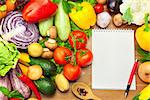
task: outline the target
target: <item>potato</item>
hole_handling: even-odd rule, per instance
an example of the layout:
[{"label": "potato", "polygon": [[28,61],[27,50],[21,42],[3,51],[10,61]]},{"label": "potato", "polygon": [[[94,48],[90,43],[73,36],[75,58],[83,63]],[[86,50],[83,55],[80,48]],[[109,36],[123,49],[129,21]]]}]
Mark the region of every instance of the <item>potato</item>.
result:
[{"label": "potato", "polygon": [[138,74],[141,80],[145,82],[150,83],[150,61],[148,61],[143,63],[139,66],[138,70]]},{"label": "potato", "polygon": [[56,82],[57,87],[61,92],[65,92],[65,91],[69,90],[69,83],[67,79],[65,78],[63,74],[57,74],[55,80],[55,84]]},{"label": "potato", "polygon": [[30,66],[28,70],[28,77],[32,80],[37,80],[41,77],[43,72],[41,67],[38,65],[32,65],[34,66]]},{"label": "potato", "polygon": [[43,50],[42,46],[38,43],[33,43],[29,45],[28,48],[28,52],[30,56],[35,57],[40,57],[43,51]]},{"label": "potato", "polygon": [[51,59],[53,56],[53,52],[49,50],[50,51],[44,51],[41,56],[43,58],[47,59]]}]

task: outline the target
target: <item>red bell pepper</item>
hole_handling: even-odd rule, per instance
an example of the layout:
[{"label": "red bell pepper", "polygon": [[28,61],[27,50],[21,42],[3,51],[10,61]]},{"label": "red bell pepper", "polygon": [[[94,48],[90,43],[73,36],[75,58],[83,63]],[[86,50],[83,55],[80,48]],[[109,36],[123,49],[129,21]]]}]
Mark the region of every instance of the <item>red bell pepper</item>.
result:
[{"label": "red bell pepper", "polygon": [[57,5],[49,0],[30,0],[25,6],[22,13],[23,15],[23,17],[26,21],[31,22],[37,22],[44,19],[49,17],[53,15],[56,11],[58,7]]}]

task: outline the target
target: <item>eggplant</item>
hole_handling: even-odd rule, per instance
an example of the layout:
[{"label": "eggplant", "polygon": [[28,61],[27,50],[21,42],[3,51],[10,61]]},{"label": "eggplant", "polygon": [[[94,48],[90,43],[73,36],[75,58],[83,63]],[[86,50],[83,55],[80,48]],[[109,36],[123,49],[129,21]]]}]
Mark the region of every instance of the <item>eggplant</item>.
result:
[{"label": "eggplant", "polygon": [[[3,86],[7,88],[11,91],[11,85],[8,75],[4,76],[6,77],[0,77],[0,86]],[[0,91],[0,100],[8,100],[7,96],[6,96],[2,93]]]},{"label": "eggplant", "polygon": [[[11,70],[9,74],[11,83],[13,90],[17,90],[23,95],[25,99],[29,98],[31,94],[31,92],[28,86],[20,80],[17,76],[15,72],[16,72],[16,69],[12,69],[14,70]],[[18,70],[18,69],[17,68],[17,70]]]},{"label": "eggplant", "polygon": [[122,4],[122,0],[107,0],[107,8],[108,8],[110,12],[115,13],[119,13],[120,11],[120,5]]}]

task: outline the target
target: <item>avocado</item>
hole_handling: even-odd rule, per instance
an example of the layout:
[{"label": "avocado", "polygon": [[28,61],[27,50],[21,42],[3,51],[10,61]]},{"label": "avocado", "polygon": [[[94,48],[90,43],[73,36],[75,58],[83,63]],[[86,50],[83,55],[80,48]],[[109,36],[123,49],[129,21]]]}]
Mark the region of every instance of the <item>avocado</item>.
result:
[{"label": "avocado", "polygon": [[30,57],[30,61],[31,59],[30,64],[33,65],[38,65],[42,67],[44,74],[44,76],[48,77],[56,75],[57,73],[56,74],[57,67],[54,63],[48,60],[41,58],[34,58]]},{"label": "avocado", "polygon": [[53,95],[54,94],[56,90],[56,86],[52,80],[48,78],[41,78],[38,80],[34,81],[34,82],[36,85],[38,89],[42,94],[47,95]]}]

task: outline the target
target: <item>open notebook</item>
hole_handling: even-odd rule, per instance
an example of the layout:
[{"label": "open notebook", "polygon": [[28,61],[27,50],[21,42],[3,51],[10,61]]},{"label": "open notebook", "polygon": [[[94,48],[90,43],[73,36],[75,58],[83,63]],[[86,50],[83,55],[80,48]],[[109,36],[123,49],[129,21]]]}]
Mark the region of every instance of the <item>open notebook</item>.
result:
[{"label": "open notebook", "polygon": [[[95,89],[101,89],[120,90],[125,90],[127,85],[128,79],[134,63],[134,53],[135,55],[134,48],[134,31],[132,30],[120,30],[122,29],[116,30],[106,29],[102,29],[100,30],[93,30],[92,33],[92,47],[93,55],[92,72],[92,88]],[[131,88],[129,89],[134,90],[136,89],[136,84],[135,77],[134,77]]]}]

